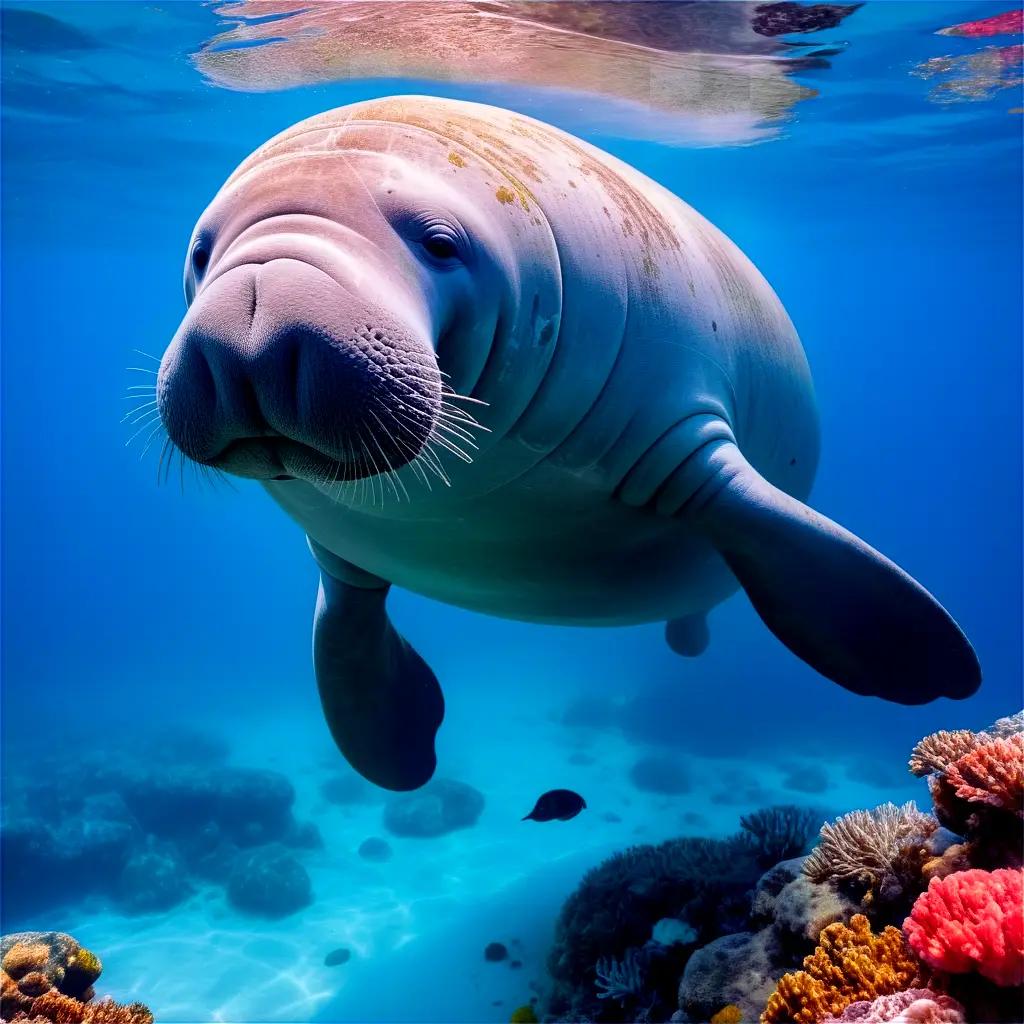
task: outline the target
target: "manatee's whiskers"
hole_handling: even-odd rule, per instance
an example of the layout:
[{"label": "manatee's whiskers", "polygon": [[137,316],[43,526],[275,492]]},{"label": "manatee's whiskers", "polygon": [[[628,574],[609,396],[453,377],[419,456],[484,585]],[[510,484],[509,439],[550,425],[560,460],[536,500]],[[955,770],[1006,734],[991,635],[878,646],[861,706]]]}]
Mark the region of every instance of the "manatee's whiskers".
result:
[{"label": "manatee's whiskers", "polygon": [[159,434],[163,428],[162,422],[157,422],[153,427],[146,439],[141,453],[139,457],[140,461],[144,459],[155,439]]},{"label": "manatee's whiskers", "polygon": [[[369,413],[380,427],[384,434],[391,443],[408,454],[410,449],[401,444],[395,435],[376,414],[372,409],[368,409]],[[395,476],[401,484],[407,500],[409,500],[408,492],[404,485],[398,477],[396,472]],[[413,468],[421,473],[423,471],[418,467]]]},{"label": "manatee's whiskers", "polygon": [[407,489],[398,477],[390,460],[380,443],[375,433],[371,431],[370,438],[376,446],[386,467],[384,475],[384,479],[391,484],[396,500],[401,501],[398,489],[400,486],[406,501],[410,500]]},{"label": "manatee's whiskers", "polygon": [[[120,422],[124,423],[132,417],[151,409],[157,405],[157,400],[154,399],[150,401],[137,406],[123,415]],[[132,419],[132,423],[136,422]]]},{"label": "manatee's whiskers", "polygon": [[[125,443],[125,448],[130,447],[133,441],[151,425],[154,416],[159,417],[158,410],[153,410],[143,417],[146,421],[137,429]],[[139,421],[131,421],[134,423]]]}]

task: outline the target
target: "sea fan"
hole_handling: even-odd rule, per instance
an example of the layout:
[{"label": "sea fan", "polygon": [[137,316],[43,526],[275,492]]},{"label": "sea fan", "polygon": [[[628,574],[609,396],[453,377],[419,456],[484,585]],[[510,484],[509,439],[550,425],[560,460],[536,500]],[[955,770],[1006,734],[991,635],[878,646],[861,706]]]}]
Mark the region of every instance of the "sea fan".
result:
[{"label": "sea fan", "polygon": [[598,961],[595,971],[597,995],[599,999],[614,999],[623,1005],[627,1000],[637,1000],[643,995],[646,970],[646,961],[641,951],[630,947],[620,961],[609,958],[603,958]]}]

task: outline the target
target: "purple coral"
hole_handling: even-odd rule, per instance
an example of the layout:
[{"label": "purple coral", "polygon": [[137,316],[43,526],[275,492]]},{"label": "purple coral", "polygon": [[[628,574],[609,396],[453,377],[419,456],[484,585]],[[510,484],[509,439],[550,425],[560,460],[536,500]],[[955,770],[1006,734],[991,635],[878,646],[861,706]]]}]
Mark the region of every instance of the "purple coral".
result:
[{"label": "purple coral", "polygon": [[847,1024],[852,1021],[861,1024],[942,1024],[965,1024],[966,1020],[964,1008],[950,997],[925,988],[918,988],[876,998],[872,1001],[859,1001],[848,1005],[838,1017],[828,1016],[820,1024]]}]

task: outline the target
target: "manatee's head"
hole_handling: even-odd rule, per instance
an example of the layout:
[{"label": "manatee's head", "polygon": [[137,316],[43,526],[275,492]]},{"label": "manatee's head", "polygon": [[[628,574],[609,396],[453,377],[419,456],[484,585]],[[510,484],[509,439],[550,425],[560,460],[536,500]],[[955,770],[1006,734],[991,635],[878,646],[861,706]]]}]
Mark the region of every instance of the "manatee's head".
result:
[{"label": "manatee's head", "polygon": [[453,184],[445,151],[417,140],[407,153],[392,130],[353,127],[318,131],[294,129],[258,150],[231,177],[195,226],[183,273],[188,310],[161,362],[157,383],[158,410],[171,442],[193,461],[240,476],[268,481],[302,478],[328,495],[348,481],[394,473],[411,462],[429,466],[441,452],[468,451],[475,424],[437,362],[445,346],[485,350],[510,300],[507,271],[475,203]]}]

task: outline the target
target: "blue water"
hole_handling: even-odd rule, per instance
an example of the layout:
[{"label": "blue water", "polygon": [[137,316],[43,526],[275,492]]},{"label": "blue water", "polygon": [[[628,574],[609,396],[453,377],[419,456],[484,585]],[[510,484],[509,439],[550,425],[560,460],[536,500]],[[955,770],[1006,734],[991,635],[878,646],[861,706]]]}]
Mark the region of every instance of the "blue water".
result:
[{"label": "blue water", "polygon": [[[161,1020],[501,1020],[545,983],[543,961],[557,907],[587,866],[626,843],[686,833],[727,834],[753,806],[784,800],[836,810],[927,795],[902,769],[912,743],[934,728],[980,727],[1021,707],[1021,112],[1018,63],[981,88],[935,94],[935,84],[978,69],[925,78],[914,70],[935,57],[964,57],[1020,40],[936,36],[937,29],[1005,11],[1004,3],[875,3],[808,39],[840,49],[823,67],[793,67],[785,79],[817,91],[777,122],[730,125],[652,114],[616,117],[615,104],[576,89],[452,80],[359,78],[245,92],[203,75],[193,58],[229,25],[211,4],[4,3],[2,273],[3,760],[5,808],[17,805],[27,784],[58,787],[79,765],[144,759],[157,739],[187,728],[226,742],[231,764],[281,771],[296,789],[296,817],[318,823],[325,847],[301,855],[313,880],[312,906],[273,924],[256,922],[225,903],[222,888],[194,882],[192,895],[167,912],[126,914],[102,895],[45,897],[5,901],[3,931],[31,926],[71,930],[105,957],[104,990],[149,1001]],[[182,315],[181,265],[194,222],[230,171],[257,145],[299,119],[358,100],[397,93],[424,93],[501,103],[586,137],[669,187],[728,234],[770,280],[797,327],[811,363],[821,412],[823,453],[812,502],[905,567],[944,603],[974,642],[985,676],[970,700],[909,708],[857,697],[821,679],[775,641],[740,594],[711,613],[711,648],[686,663],[667,650],[658,625],[616,630],[546,628],[490,619],[396,591],[391,615],[443,681],[450,712],[439,737],[440,770],[483,791],[487,806],[475,827],[435,840],[392,840],[395,858],[374,866],[353,852],[366,836],[381,833],[379,801],[341,808],[322,799],[320,783],[341,769],[320,714],[308,650],[316,574],[301,534],[252,482],[214,489],[189,476],[158,486],[154,452],[142,459],[122,419],[125,389],[168,343]],[[685,796],[654,796],[631,787],[627,770],[638,757],[670,751],[697,780]],[[518,821],[544,788],[575,786],[588,798],[589,812],[569,823],[532,827]],[[600,729],[563,725],[566,707],[617,702]],[[484,963],[483,944],[519,939],[521,972]],[[716,799],[727,771],[740,771],[756,791],[728,805]],[[786,787],[793,763],[826,779],[813,794]],[[325,970],[322,956],[341,944],[355,952],[350,964]],[[288,45],[287,18],[273,25],[275,45]]]}]

